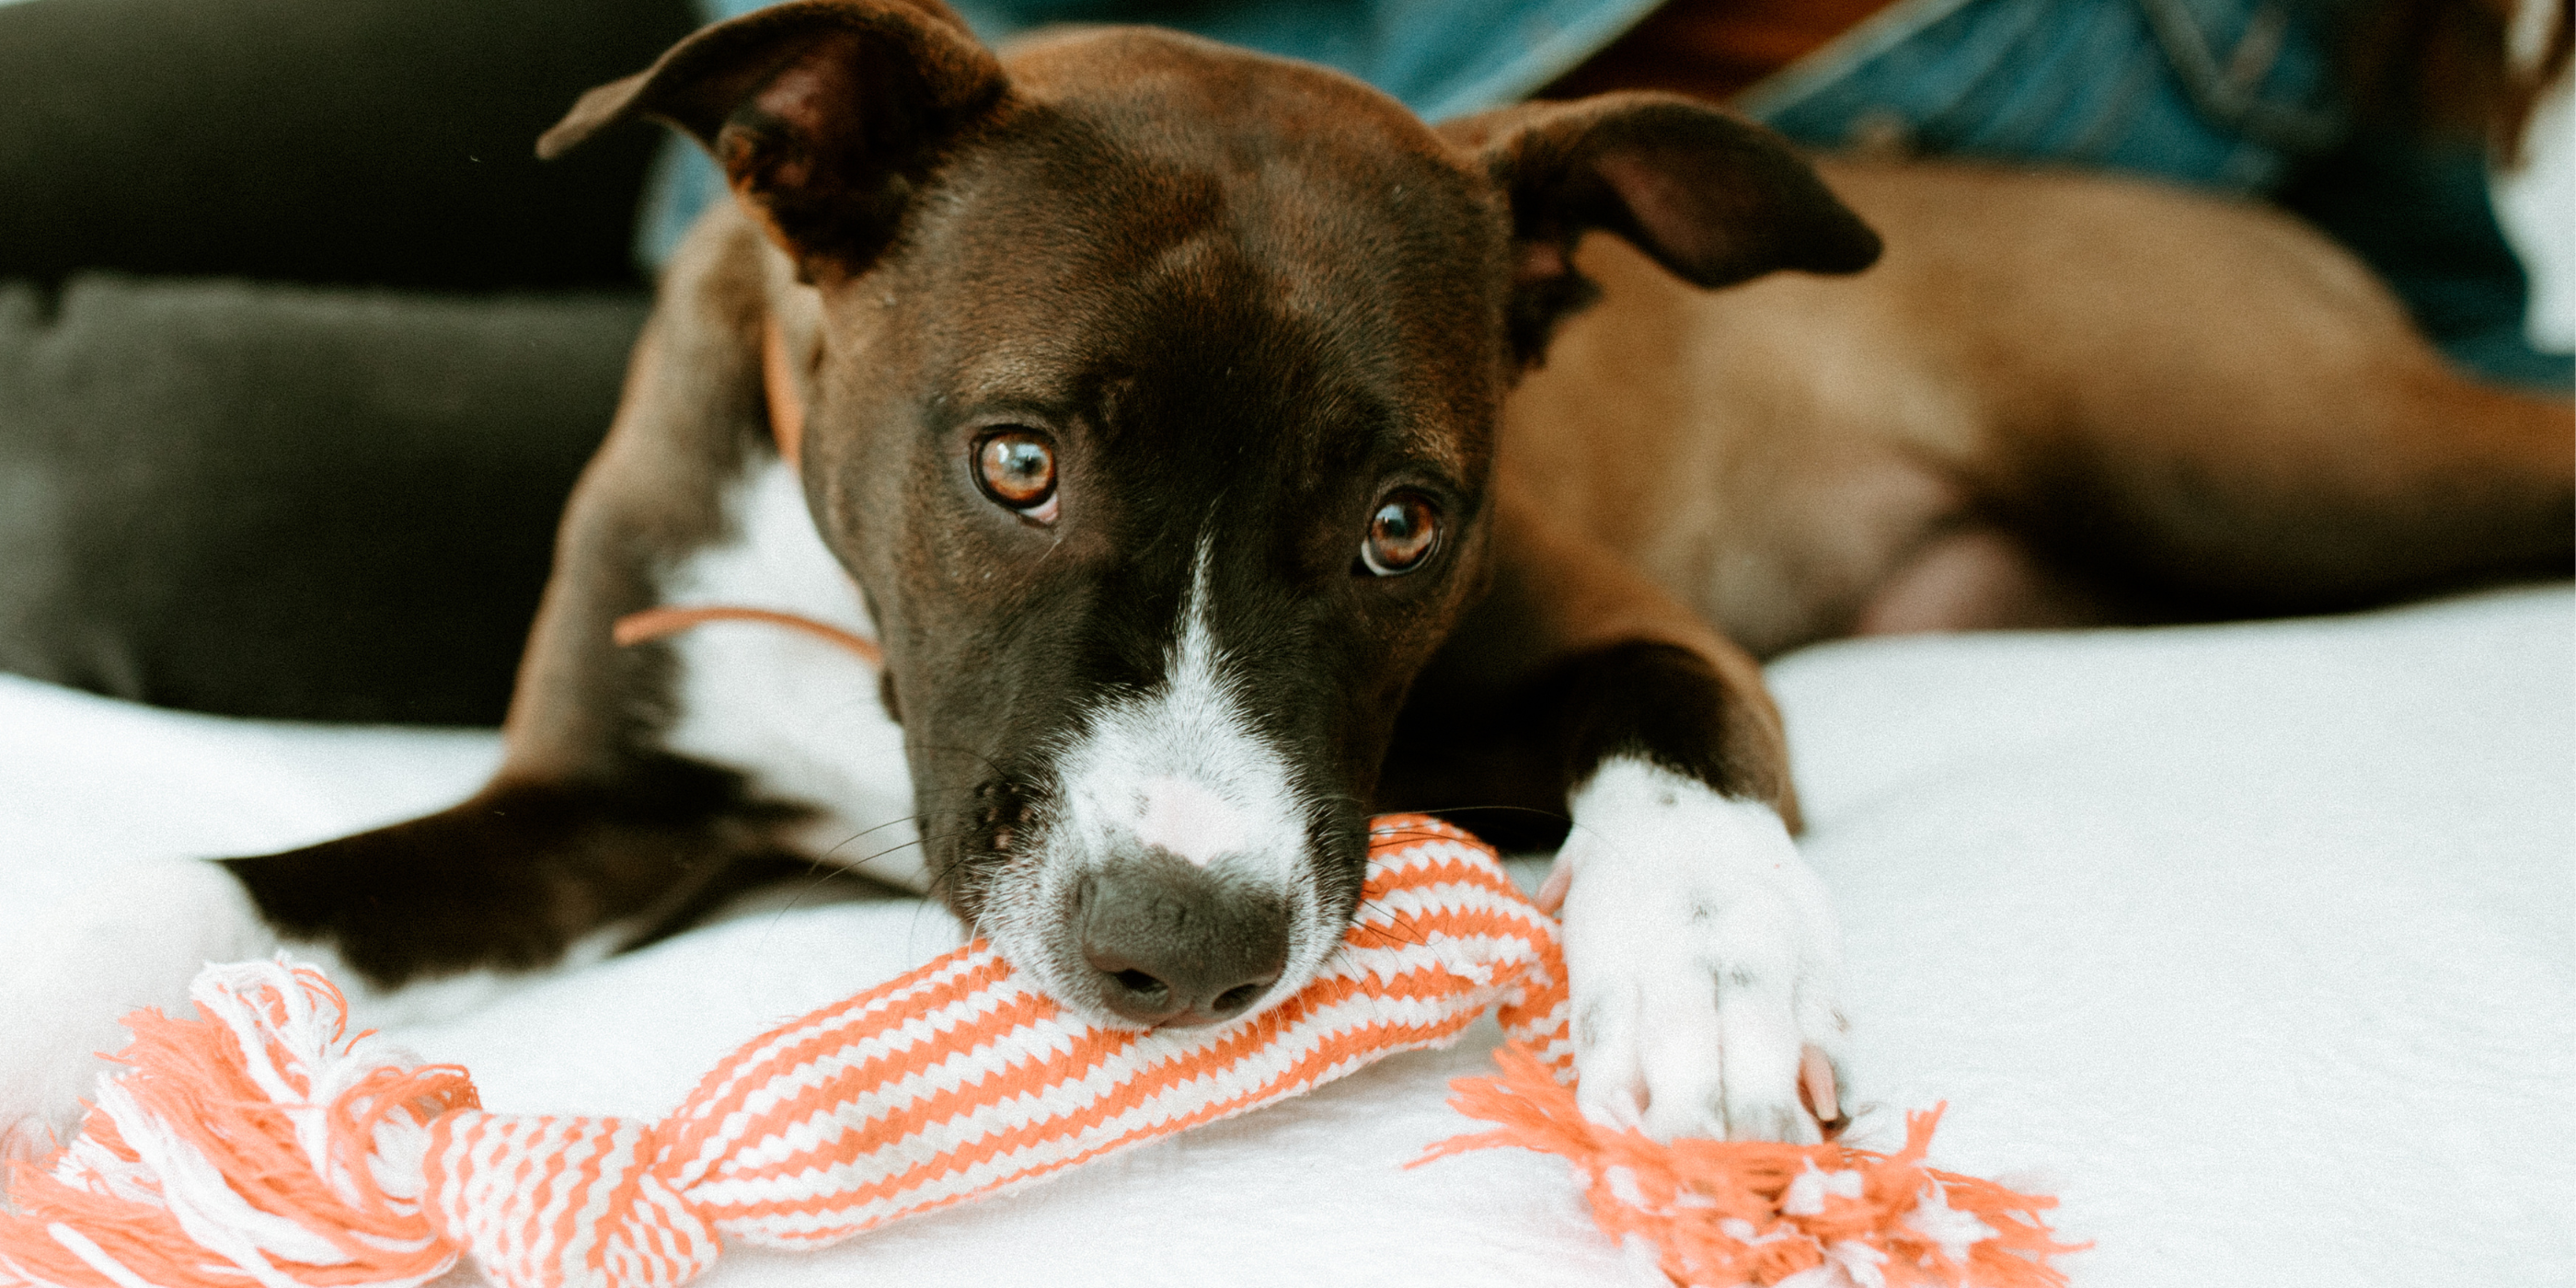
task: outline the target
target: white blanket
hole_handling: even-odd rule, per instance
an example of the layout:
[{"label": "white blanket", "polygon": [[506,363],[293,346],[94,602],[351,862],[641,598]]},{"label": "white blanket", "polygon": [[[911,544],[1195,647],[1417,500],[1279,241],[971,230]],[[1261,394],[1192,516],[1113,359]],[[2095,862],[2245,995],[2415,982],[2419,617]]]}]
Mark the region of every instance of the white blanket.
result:
[{"label": "white blanket", "polygon": [[[2098,1246],[2065,1262],[2084,1287],[2576,1283],[2576,600],[2550,586],[2352,618],[2169,630],[1877,640],[1812,649],[1774,665],[1812,826],[1807,848],[1836,894],[1847,929],[1861,1144],[1893,1144],[1904,1108],[1950,1102],[1935,1161],[2063,1196],[2060,1229]],[[886,1228],[819,1255],[731,1252],[708,1286],[1277,1284],[1656,1285],[1661,1277],[1599,1235],[1556,1159],[1496,1151],[1405,1170],[1426,1144],[1475,1127],[1443,1107],[1445,1080],[1484,1069],[1491,1025],[1452,1051],[1398,1057],[1301,1100],[1148,1147],[1022,1191]],[[150,711],[0,677],[0,907],[105,864],[279,848],[438,806],[469,789],[496,755],[489,735],[241,723]],[[728,1047],[782,1017],[845,995],[956,943],[948,917],[906,899],[781,908],[776,899],[654,948],[553,979],[398,1036],[426,1056],[468,1064],[495,1109],[655,1113]]]}]

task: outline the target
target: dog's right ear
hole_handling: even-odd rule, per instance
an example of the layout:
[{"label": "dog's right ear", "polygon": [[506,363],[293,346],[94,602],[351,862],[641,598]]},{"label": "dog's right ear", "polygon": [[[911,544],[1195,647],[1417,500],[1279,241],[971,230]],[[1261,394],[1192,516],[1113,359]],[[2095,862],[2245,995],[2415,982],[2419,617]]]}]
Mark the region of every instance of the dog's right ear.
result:
[{"label": "dog's right ear", "polygon": [[798,263],[805,280],[820,281],[862,272],[893,237],[912,189],[958,137],[1001,104],[1008,86],[998,61],[940,0],[795,0],[702,30],[672,48],[648,70],[589,91],[538,143],[538,155],[551,160],[606,126],[640,115],[662,119],[689,133],[718,160],[739,200]]}]

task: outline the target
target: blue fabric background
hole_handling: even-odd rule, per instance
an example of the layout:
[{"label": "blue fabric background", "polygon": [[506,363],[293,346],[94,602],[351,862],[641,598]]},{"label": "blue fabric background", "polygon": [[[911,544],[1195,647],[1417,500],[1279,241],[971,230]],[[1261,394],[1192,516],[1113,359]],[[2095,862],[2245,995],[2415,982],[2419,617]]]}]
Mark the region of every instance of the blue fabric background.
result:
[{"label": "blue fabric background", "polygon": [[[2332,66],[2333,23],[2351,0],[1899,0],[1853,31],[1746,93],[1737,108],[1812,147],[1893,144],[1924,154],[2060,163],[2129,172],[2242,195],[2279,196],[2358,250],[2387,276],[2453,358],[2496,378],[2566,388],[2576,376],[2568,355],[2534,353],[2521,334],[2528,284],[2493,219],[2478,149],[2347,143]],[[1372,82],[1432,121],[1520,100],[1562,76],[1647,16],[1660,0],[950,0],[989,43],[1055,22],[1148,22],[1335,67]],[[657,266],[722,185],[712,163],[678,140],[663,154],[639,229],[639,256]],[[711,20],[749,12],[774,0],[700,0]]]}]

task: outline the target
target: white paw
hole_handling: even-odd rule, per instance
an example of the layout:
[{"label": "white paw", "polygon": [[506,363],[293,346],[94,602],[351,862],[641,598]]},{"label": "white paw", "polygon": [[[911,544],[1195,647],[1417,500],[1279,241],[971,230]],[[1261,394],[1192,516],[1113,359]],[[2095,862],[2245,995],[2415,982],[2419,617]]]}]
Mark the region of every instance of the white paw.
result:
[{"label": "white paw", "polygon": [[1700,1137],[1815,1142],[1822,1133],[1800,1094],[1802,1077],[1817,1112],[1833,1118],[1844,1045],[1839,932],[1821,883],[1798,853],[1778,814],[1766,805],[1729,799],[1691,778],[1629,758],[1609,759],[1572,800],[1574,825],[1550,884],[1564,889],[1563,933],[1574,1021],[1579,1105],[1598,1122],[1639,1128],[1655,1138]]},{"label": "white paw", "polygon": [[35,1158],[72,1135],[82,1099],[93,1094],[98,1075],[112,1067],[97,1055],[121,1049],[128,1035],[117,1021],[140,1006],[179,1010],[187,1001],[187,986],[205,963],[262,956],[274,945],[240,884],[211,862],[129,864],[107,870],[70,897],[10,910],[0,922],[0,1158]]}]

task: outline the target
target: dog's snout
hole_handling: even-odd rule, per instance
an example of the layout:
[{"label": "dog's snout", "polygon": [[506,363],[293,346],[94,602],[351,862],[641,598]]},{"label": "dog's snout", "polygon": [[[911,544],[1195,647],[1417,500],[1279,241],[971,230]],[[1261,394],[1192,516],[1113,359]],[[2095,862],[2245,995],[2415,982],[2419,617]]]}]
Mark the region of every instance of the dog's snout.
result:
[{"label": "dog's snout", "polygon": [[1243,1013],[1268,992],[1285,970],[1288,942],[1286,910],[1276,899],[1220,879],[1191,864],[1174,860],[1126,865],[1088,878],[1083,889],[1081,932],[1082,957],[1097,975],[1105,1007],[1126,1019],[1150,1025],[1177,1027],[1217,1023]]}]

